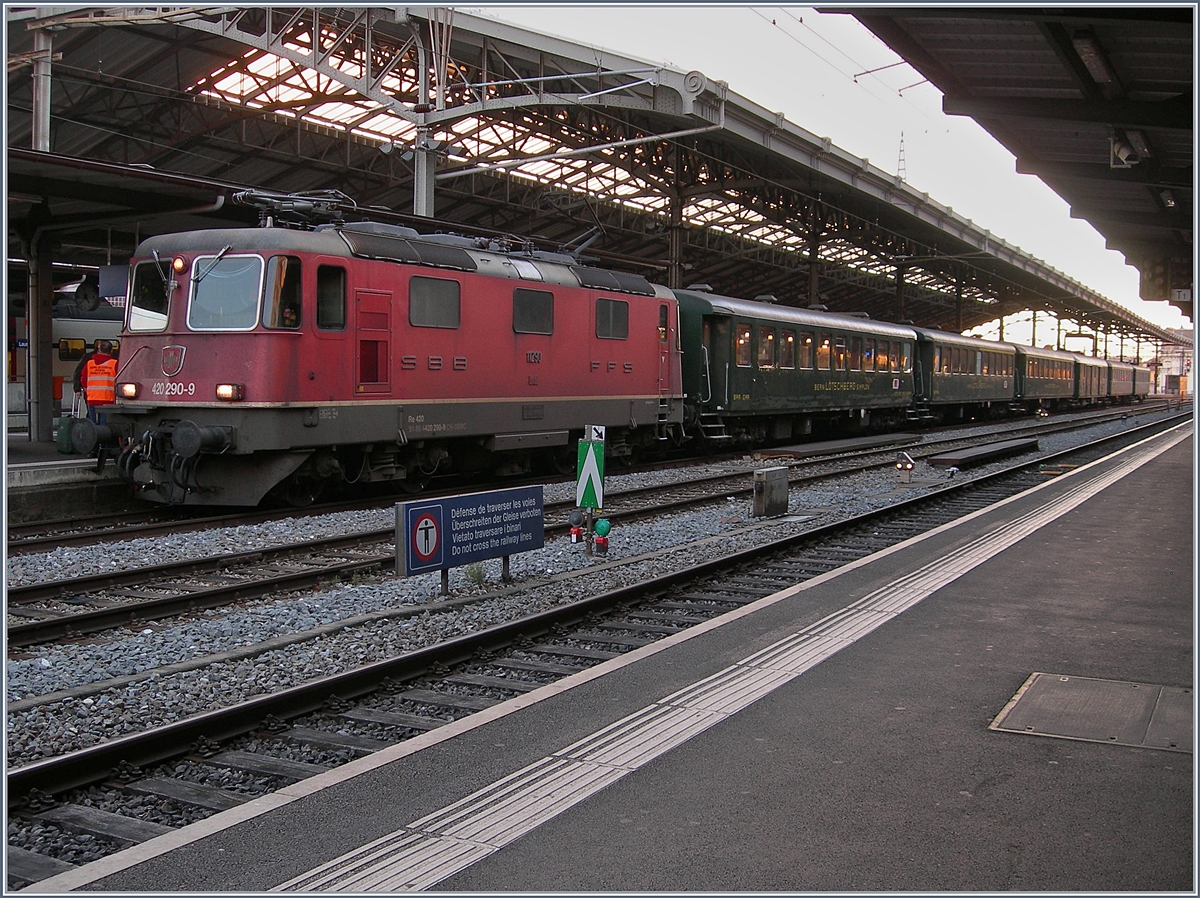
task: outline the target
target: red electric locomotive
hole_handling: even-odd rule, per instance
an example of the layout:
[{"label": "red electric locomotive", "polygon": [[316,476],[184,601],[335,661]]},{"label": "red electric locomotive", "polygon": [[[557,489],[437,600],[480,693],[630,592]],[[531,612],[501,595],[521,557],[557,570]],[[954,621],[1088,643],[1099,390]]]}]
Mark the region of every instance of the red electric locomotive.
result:
[{"label": "red electric locomotive", "polygon": [[453,235],[422,236],[408,227],[362,222],[325,224],[310,230],[279,227],[206,230],[154,237],[142,242],[133,260],[116,404],[101,428],[77,422],[72,431],[77,451],[120,440],[119,468],[153,501],[190,504],[255,505],[269,493],[291,504],[305,504],[332,483],[386,483],[419,490],[435,473],[526,472],[539,459],[564,470],[575,468],[574,445],[586,424],[607,425],[610,456],[680,442],[683,421],[677,303],[672,294],[641,277],[582,266],[571,256]]}]

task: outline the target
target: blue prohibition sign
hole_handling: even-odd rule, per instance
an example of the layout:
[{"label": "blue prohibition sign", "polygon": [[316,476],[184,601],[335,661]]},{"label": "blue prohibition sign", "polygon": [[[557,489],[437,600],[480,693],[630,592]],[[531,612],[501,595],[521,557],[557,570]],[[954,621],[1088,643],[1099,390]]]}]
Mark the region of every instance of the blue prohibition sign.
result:
[{"label": "blue prohibition sign", "polygon": [[407,567],[411,571],[419,569],[434,569],[442,567],[444,542],[442,530],[442,506],[438,504],[427,506],[407,509],[408,515],[407,527],[410,556]]}]

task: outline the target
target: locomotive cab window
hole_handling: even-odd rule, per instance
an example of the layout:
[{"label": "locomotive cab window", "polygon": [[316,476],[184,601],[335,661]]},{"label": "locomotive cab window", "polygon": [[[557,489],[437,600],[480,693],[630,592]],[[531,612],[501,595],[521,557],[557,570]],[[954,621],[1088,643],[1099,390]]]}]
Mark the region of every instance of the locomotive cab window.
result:
[{"label": "locomotive cab window", "polygon": [[596,336],[601,339],[617,339],[624,340],[628,338],[629,330],[628,316],[629,312],[629,303],[624,301],[607,299],[596,299]]},{"label": "locomotive cab window", "polygon": [[659,339],[660,343],[666,343],[668,340],[669,315],[668,306],[664,305],[660,305],[659,318]]},{"label": "locomotive cab window", "polygon": [[161,262],[142,262],[135,267],[131,284],[128,326],[131,331],[143,332],[160,331],[166,328],[168,320],[169,290],[168,286],[172,276],[169,259]]},{"label": "locomotive cab window", "polygon": [[460,286],[458,281],[414,276],[410,281],[409,292],[409,321],[412,326],[436,328],[457,329],[460,323]]},{"label": "locomotive cab window", "polygon": [[263,312],[263,325],[269,328],[280,329],[296,329],[300,328],[301,306],[301,266],[299,257],[287,256],[275,256],[269,259],[267,267],[266,294]]},{"label": "locomotive cab window", "polygon": [[739,323],[736,327],[735,363],[737,367],[751,367],[752,360],[751,336],[752,332],[750,324]]},{"label": "locomotive cab window", "polygon": [[776,348],[774,327],[759,327],[758,368],[763,369],[773,369],[776,365]]},{"label": "locomotive cab window", "polygon": [[188,327],[195,330],[249,330],[257,324],[259,305],[263,279],[263,260],[259,256],[218,255],[199,256],[193,261],[190,278],[191,292],[187,318]]},{"label": "locomotive cab window", "polygon": [[554,298],[551,292],[516,288],[513,297],[513,329],[515,333],[552,335],[554,331]]},{"label": "locomotive cab window", "polygon": [[317,327],[323,330],[344,330],[346,322],[346,270],[336,266],[320,265],[317,274]]}]

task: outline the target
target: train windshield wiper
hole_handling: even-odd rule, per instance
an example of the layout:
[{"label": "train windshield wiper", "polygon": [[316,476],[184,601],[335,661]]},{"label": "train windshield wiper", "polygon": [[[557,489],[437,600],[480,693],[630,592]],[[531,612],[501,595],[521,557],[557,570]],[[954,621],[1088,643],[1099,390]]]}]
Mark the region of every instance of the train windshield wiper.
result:
[{"label": "train windshield wiper", "polygon": [[156,264],[155,269],[159,274],[164,286],[164,290],[167,292],[168,299],[177,285],[173,278],[170,278],[163,269],[163,263],[162,263],[157,250],[152,250],[152,254]]},{"label": "train windshield wiper", "polygon": [[221,260],[226,253],[232,249],[232,245],[225,245],[217,254],[209,264],[205,267],[203,271],[193,273],[192,279],[194,284],[197,284],[212,271]]}]

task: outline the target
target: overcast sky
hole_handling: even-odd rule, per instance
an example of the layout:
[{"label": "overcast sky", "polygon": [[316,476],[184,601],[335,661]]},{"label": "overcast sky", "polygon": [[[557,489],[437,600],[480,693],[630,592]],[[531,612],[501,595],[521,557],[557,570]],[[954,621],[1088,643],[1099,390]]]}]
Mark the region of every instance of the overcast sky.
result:
[{"label": "overcast sky", "polygon": [[1088,223],[1070,218],[1068,205],[1034,176],[1015,174],[1015,158],[971,119],[941,113],[941,93],[918,74],[850,15],[820,14],[814,8],[796,6],[517,4],[462,8],[598,49],[604,49],[685,71],[698,69],[710,79],[727,81],[732,91],[768,109],[781,112],[789,121],[892,174],[898,173],[902,134],[906,183],[1003,239],[1149,321],[1169,328],[1192,326],[1168,303],[1143,303],[1138,296],[1138,272],[1118,253],[1104,249],[1104,240]]}]

